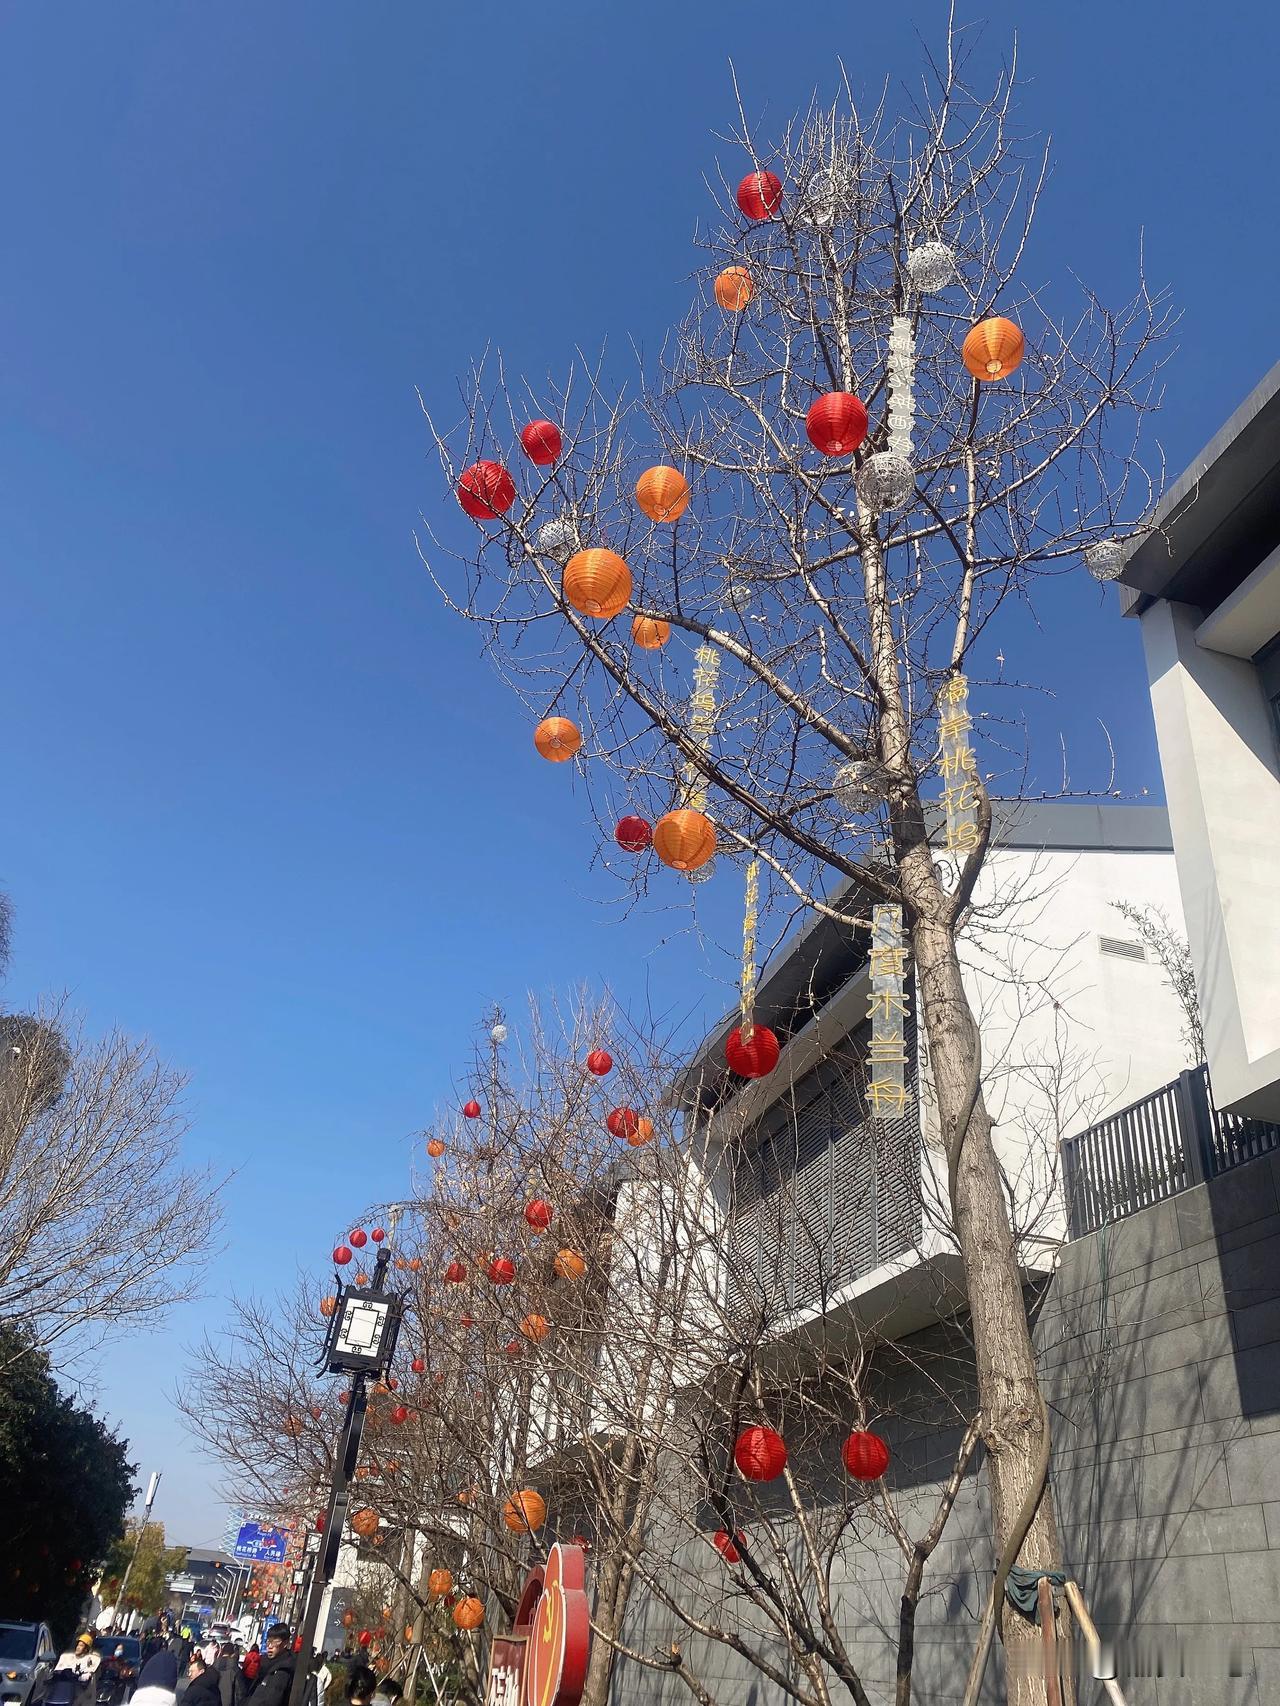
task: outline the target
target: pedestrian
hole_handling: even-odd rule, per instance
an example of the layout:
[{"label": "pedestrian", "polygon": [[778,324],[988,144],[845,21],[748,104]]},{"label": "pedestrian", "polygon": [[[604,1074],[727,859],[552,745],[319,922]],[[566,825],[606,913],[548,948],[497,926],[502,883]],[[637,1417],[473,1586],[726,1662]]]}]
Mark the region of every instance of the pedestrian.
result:
[{"label": "pedestrian", "polygon": [[216,1665],[219,1681],[221,1706],[239,1706],[247,1690],[247,1684],[238,1665],[235,1644],[228,1641],[222,1645]]},{"label": "pedestrian", "polygon": [[285,1706],[292,1686],[295,1664],[290,1630],[284,1623],[275,1623],[267,1629],[265,1639],[266,1657],[261,1666],[249,1700],[253,1706]]},{"label": "pedestrian", "polygon": [[63,1653],[57,1661],[56,1669],[74,1672],[77,1680],[77,1706],[96,1706],[98,1673],[101,1663],[101,1655],[95,1650],[93,1633],[84,1630],[77,1638],[73,1648]]},{"label": "pedestrian", "polygon": [[188,1665],[188,1683],[184,1696],[184,1706],[220,1706],[220,1679],[216,1670],[207,1663],[203,1649],[194,1648],[190,1655]]},{"label": "pedestrian", "polygon": [[374,1692],[373,1701],[373,1706],[400,1706],[403,1694],[403,1689],[399,1682],[389,1677],[383,1677],[378,1682]]},{"label": "pedestrian", "polygon": [[318,1654],[314,1665],[315,1673],[317,1706],[327,1706],[327,1696],[332,1683],[332,1672],[328,1664],[326,1651],[322,1650]]},{"label": "pedestrian", "polygon": [[175,1687],[177,1676],[184,1675],[191,1648],[190,1631],[185,1627],[172,1630],[167,1645],[167,1650],[174,1659],[175,1677]]},{"label": "pedestrian", "polygon": [[257,1646],[252,1646],[245,1653],[241,1667],[242,1673],[246,1686],[245,1690],[246,1694],[251,1690],[259,1675],[261,1664],[261,1654]]},{"label": "pedestrian", "polygon": [[372,1669],[366,1664],[357,1664],[352,1666],[347,1679],[345,1694],[349,1706],[371,1706],[378,1679]]},{"label": "pedestrian", "polygon": [[136,1701],[138,1706],[175,1706],[177,1679],[177,1661],[172,1651],[166,1648],[151,1657],[143,1667],[131,1700],[130,1706]]}]

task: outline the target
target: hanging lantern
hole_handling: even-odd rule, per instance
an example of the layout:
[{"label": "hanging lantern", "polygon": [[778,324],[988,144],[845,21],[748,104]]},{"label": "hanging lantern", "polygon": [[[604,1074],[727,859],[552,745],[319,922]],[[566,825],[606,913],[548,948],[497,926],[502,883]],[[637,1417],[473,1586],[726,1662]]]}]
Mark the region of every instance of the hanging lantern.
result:
[{"label": "hanging lantern", "polygon": [[445,1283],[460,1284],[465,1282],[467,1275],[466,1265],[456,1259],[447,1264],[444,1274]]},{"label": "hanging lantern", "polygon": [[805,187],[797,217],[800,223],[813,229],[827,229],[834,223],[837,197],[835,176],[829,168],[822,168],[813,173]]},{"label": "hanging lantern", "polygon": [[756,1482],[766,1482],[774,1480],[781,1474],[787,1463],[787,1451],[781,1436],[773,1429],[758,1425],[748,1427],[740,1433],[734,1447],[734,1458],[738,1469],[744,1478]]},{"label": "hanging lantern", "polygon": [[503,1516],[506,1527],[513,1532],[536,1532],[545,1522],[547,1511],[545,1500],[536,1490],[524,1489],[516,1492],[504,1503]]},{"label": "hanging lantern", "polygon": [[558,1277],[573,1280],[581,1279],[585,1275],[587,1264],[583,1256],[574,1249],[560,1249],[553,1261],[553,1270]]},{"label": "hanging lantern", "polygon": [[736,193],[737,206],[747,219],[758,222],[770,218],[781,205],[783,189],[780,179],[771,172],[758,170],[748,174],[741,180]]},{"label": "hanging lantern", "polygon": [[712,1535],[712,1544],[725,1561],[731,1565],[739,1563],[741,1556],[738,1543],[745,1544],[745,1535],[740,1529],[732,1536],[725,1530],[719,1529]]},{"label": "hanging lantern", "polygon": [[531,1228],[543,1232],[550,1226],[553,1216],[552,1206],[544,1199],[537,1198],[530,1201],[524,1209],[524,1219]]},{"label": "hanging lantern", "polygon": [[467,1596],[460,1599],[454,1607],[452,1614],[455,1625],[462,1631],[472,1631],[480,1627],[484,1620],[484,1608],[481,1600],[473,1596]]},{"label": "hanging lantern", "polygon": [[518,1340],[510,1340],[505,1347],[505,1352],[508,1357],[512,1359],[517,1359],[523,1357],[523,1348]]},{"label": "hanging lantern", "polygon": [[421,1374],[425,1372],[426,1364],[425,1359],[420,1355],[413,1357],[411,1364],[411,1371],[416,1374]]},{"label": "hanging lantern", "polygon": [[337,1266],[345,1266],[353,1260],[353,1253],[348,1246],[341,1244],[334,1249],[332,1259]]},{"label": "hanging lantern", "polygon": [[400,1426],[407,1422],[410,1413],[407,1406],[400,1404],[393,1407],[390,1413],[390,1419],[393,1425]]},{"label": "hanging lantern", "polygon": [[355,1284],[359,1287],[366,1287],[370,1283],[368,1274],[361,1272],[355,1276]]},{"label": "hanging lantern", "polygon": [[357,1639],[360,1646],[367,1649],[371,1644],[373,1638],[371,1632],[367,1629],[362,1629],[359,1633]]},{"label": "hanging lantern", "polygon": [[902,506],[914,496],[916,487],[914,469],[908,456],[891,449],[875,453],[866,460],[858,472],[857,481],[858,494],[868,509],[878,512]]},{"label": "hanging lantern", "polygon": [[476,1119],[481,1117],[482,1110],[479,1101],[472,1099],[466,1102],[461,1110],[464,1117],[468,1119]]},{"label": "hanging lantern", "polygon": [[835,391],[820,396],[811,405],[806,416],[806,433],[812,445],[826,457],[853,455],[866,436],[868,421],[866,409],[858,397],[852,393]]},{"label": "hanging lantern", "polygon": [[639,649],[659,650],[667,644],[670,637],[670,624],[663,619],[635,616],[632,622],[632,641]]},{"label": "hanging lantern", "polygon": [[427,1154],[435,1160],[445,1153],[446,1145],[442,1139],[436,1137],[429,1140],[426,1146]]},{"label": "hanging lantern", "polygon": [[488,1264],[487,1275],[492,1284],[496,1286],[504,1286],[514,1282],[516,1271],[514,1262],[504,1257],[496,1257]]},{"label": "hanging lantern", "polygon": [[612,1135],[619,1138],[627,1137],[629,1133],[638,1130],[640,1116],[633,1109],[626,1107],[615,1108],[607,1115],[605,1123],[607,1131]]},{"label": "hanging lantern", "polygon": [[629,1129],[623,1133],[627,1142],[631,1147],[642,1147],[651,1141],[654,1134],[653,1121],[646,1117],[640,1116],[634,1129]]},{"label": "hanging lantern", "polygon": [[906,269],[913,285],[921,292],[935,292],[946,288],[956,276],[957,265],[954,253],[947,245],[937,240],[929,240],[908,251]]},{"label": "hanging lantern", "polygon": [[507,1025],[497,1022],[491,1029],[489,1034],[491,1043],[496,1047],[500,1046],[506,1042],[508,1035]]},{"label": "hanging lantern", "polygon": [[731,1070],[738,1075],[750,1079],[762,1078],[774,1070],[780,1057],[780,1044],[775,1034],[769,1027],[757,1024],[750,1027],[749,1034],[746,1027],[738,1027],[732,1030],[726,1039],[725,1052],[726,1061]]},{"label": "hanging lantern", "polygon": [[410,1271],[415,1272],[421,1271],[422,1263],[421,1258],[415,1256],[409,1260],[408,1265]]},{"label": "hanging lantern", "polygon": [[343,1611],[341,1615],[341,1622],[343,1627],[348,1629],[352,1627],[355,1620],[353,1612],[349,1609]]},{"label": "hanging lantern", "polygon": [[379,1244],[384,1241],[386,1236],[385,1229],[376,1226],[370,1233],[370,1237],[373,1243]]},{"label": "hanging lantern", "polygon": [[1112,581],[1118,578],[1123,569],[1126,558],[1126,546],[1122,541],[1115,539],[1106,539],[1086,548],[1083,554],[1085,565],[1091,575],[1100,582]]},{"label": "hanging lantern", "polygon": [[606,1076],[611,1072],[614,1063],[611,1055],[605,1049],[593,1049],[586,1058],[586,1069],[594,1076],[601,1077]]},{"label": "hanging lantern", "polygon": [[884,1440],[873,1432],[855,1429],[847,1438],[842,1447],[841,1455],[846,1470],[853,1479],[864,1482],[875,1480],[882,1476],[888,1467],[890,1456],[889,1448]]},{"label": "hanging lantern", "polygon": [[290,1414],[285,1418],[284,1431],[290,1438],[297,1438],[301,1436],[304,1425],[302,1419],[294,1414]]},{"label": "hanging lantern", "polygon": [[717,276],[714,283],[714,293],[717,304],[726,312],[740,312],[751,302],[756,291],[749,269],[740,265],[733,265],[722,270]]},{"label": "hanging lantern", "polygon": [[626,607],[632,593],[632,577],[626,562],[618,553],[603,547],[594,547],[574,554],[565,566],[562,587],[564,600],[580,613],[599,620],[611,620]]},{"label": "hanging lantern", "polygon": [[431,1595],[440,1598],[452,1591],[453,1585],[453,1578],[450,1570],[442,1567],[436,1567],[430,1572],[428,1580],[428,1588]]},{"label": "hanging lantern", "polygon": [[967,369],[979,382],[993,382],[1004,378],[1016,370],[1023,358],[1025,345],[1023,333],[1013,322],[1003,317],[995,316],[983,320],[973,327],[965,337],[962,348],[962,358]]},{"label": "hanging lantern", "polygon": [[363,1538],[368,1538],[378,1531],[380,1520],[376,1511],[369,1507],[362,1507],[353,1512],[350,1518],[350,1525],[354,1532]]},{"label": "hanging lantern", "polygon": [[355,1248],[363,1248],[368,1241],[367,1235],[363,1230],[358,1228],[349,1234],[349,1243]]},{"label": "hanging lantern", "polygon": [[534,464],[540,466],[549,466],[555,463],[561,454],[562,440],[558,427],[550,420],[540,419],[526,424],[520,431],[520,442],[525,453]]},{"label": "hanging lantern", "polygon": [[520,1332],[527,1339],[536,1344],[546,1339],[550,1331],[550,1325],[545,1317],[537,1313],[529,1313],[522,1320],[520,1324]]},{"label": "hanging lantern", "polygon": [[618,846],[627,852],[638,853],[643,852],[651,845],[653,837],[652,827],[646,819],[634,814],[628,814],[620,818],[615,826],[614,839]]},{"label": "hanging lantern", "polygon": [[690,808],[679,808],[668,813],[659,819],[653,830],[653,847],[660,860],[669,867],[682,872],[694,871],[713,857],[716,847],[716,831],[710,821],[701,811]]},{"label": "hanging lantern", "polygon": [[851,814],[867,813],[876,809],[887,796],[891,783],[889,775],[882,764],[870,759],[856,759],[847,761],[838,766],[832,778],[832,790],[840,806]]},{"label": "hanging lantern", "polygon": [[655,522],[675,522],[684,512],[690,499],[690,488],[687,479],[674,467],[658,465],[648,469],[640,477],[635,487],[636,500],[643,513]]},{"label": "hanging lantern", "polygon": [[474,1317],[468,1313],[464,1313],[459,1318],[459,1325],[464,1329],[470,1329],[474,1324]]},{"label": "hanging lantern", "polygon": [[561,716],[551,716],[542,720],[534,730],[535,747],[543,758],[554,763],[564,762],[573,758],[580,748],[582,741],[581,732],[573,721]]},{"label": "hanging lantern", "polygon": [[337,1305],[337,1299],[333,1296],[326,1296],[321,1302],[319,1307],[321,1316],[326,1319],[330,1318],[334,1315]]},{"label": "hanging lantern", "polygon": [[535,548],[539,554],[546,556],[563,568],[580,544],[577,526],[569,515],[560,515],[541,525],[534,537]]},{"label": "hanging lantern", "polygon": [[457,489],[458,500],[466,515],[479,520],[496,519],[511,507],[516,495],[514,483],[509,473],[501,464],[490,460],[481,460],[467,468],[459,478]]}]

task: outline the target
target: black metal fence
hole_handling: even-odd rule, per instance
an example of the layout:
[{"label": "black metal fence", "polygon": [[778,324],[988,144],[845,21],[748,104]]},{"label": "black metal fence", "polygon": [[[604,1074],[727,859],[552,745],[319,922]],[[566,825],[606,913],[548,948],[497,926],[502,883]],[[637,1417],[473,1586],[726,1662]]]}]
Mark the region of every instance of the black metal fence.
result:
[{"label": "black metal fence", "polygon": [[1076,1238],[1225,1172],[1239,1164],[1280,1147],[1280,1125],[1215,1110],[1207,1070],[1203,1064],[1180,1074],[1173,1082],[1062,1143],[1063,1181],[1070,1237]]}]

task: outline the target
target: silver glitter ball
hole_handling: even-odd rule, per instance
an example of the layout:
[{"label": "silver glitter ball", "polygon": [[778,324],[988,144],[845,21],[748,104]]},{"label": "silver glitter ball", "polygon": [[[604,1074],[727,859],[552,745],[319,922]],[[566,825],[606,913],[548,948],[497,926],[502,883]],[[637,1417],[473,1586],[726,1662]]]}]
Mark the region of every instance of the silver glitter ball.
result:
[{"label": "silver glitter ball", "polygon": [[852,814],[865,813],[876,809],[885,797],[889,787],[888,775],[880,763],[869,759],[849,760],[838,766],[832,778],[832,790],[841,807]]},{"label": "silver glitter ball", "polygon": [[898,507],[910,501],[915,492],[915,474],[911,461],[897,450],[892,449],[875,453],[866,460],[858,474],[857,483],[859,495],[868,507],[877,511]]},{"label": "silver glitter ball", "polygon": [[561,515],[545,523],[535,535],[534,541],[537,551],[563,567],[578,548],[578,531],[573,519],[567,515]]},{"label": "silver glitter ball", "polygon": [[491,1029],[489,1035],[492,1043],[499,1046],[507,1041],[508,1029],[505,1024],[497,1023]]},{"label": "silver glitter ball", "polygon": [[1101,583],[1117,579],[1125,565],[1126,547],[1120,540],[1108,539],[1088,547],[1083,553],[1085,565],[1091,575]]},{"label": "silver glitter ball", "polygon": [[906,261],[908,275],[917,289],[923,292],[934,292],[946,288],[956,276],[956,261],[953,251],[945,244],[936,240],[928,240],[910,251]]},{"label": "silver glitter ball", "polygon": [[830,227],[834,223],[837,196],[836,181],[832,172],[824,168],[814,173],[806,185],[797,217],[801,223],[812,228],[823,229]]}]

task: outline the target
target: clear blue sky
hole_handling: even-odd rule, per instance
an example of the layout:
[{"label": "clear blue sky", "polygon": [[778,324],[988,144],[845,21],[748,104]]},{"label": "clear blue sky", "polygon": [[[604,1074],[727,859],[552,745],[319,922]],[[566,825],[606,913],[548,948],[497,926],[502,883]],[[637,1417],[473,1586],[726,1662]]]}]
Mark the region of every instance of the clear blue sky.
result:
[{"label": "clear blue sky", "polygon": [[[698,997],[700,968],[670,913],[615,924],[587,867],[589,826],[568,777],[535,761],[523,717],[436,602],[410,541],[420,507],[459,536],[464,523],[428,455],[412,387],[445,406],[471,354],[494,339],[518,369],[537,375],[608,339],[652,348],[686,303],[694,230],[731,110],[727,60],[733,55],[750,111],[779,122],[844,60],[860,90],[919,72],[914,27],[936,40],[945,6],[710,1],[453,6],[425,1],[66,1],[0,13],[0,120],[5,246],[0,281],[0,546],[4,591],[5,816],[0,871],[18,909],[11,1005],[65,986],[94,1023],[146,1033],[192,1076],[193,1154],[234,1169],[228,1245],[205,1298],[162,1334],[111,1353],[100,1390],[148,1468],[167,1471],[158,1508],[174,1538],[208,1542],[222,1531],[211,1471],[182,1439],[165,1400],[189,1342],[232,1284],[269,1291],[323,1257],[351,1206],[402,1189],[409,1135],[452,1090],[482,1006],[592,977],[684,1010]],[[1056,139],[1034,270],[1050,279],[1076,268],[1108,297],[1128,291],[1141,228],[1152,280],[1169,284],[1184,314],[1159,433],[1175,473],[1275,360],[1274,8],[1243,4],[1206,34],[1203,6],[1086,0],[1068,7],[978,0],[993,55],[1019,27],[1026,119]],[[1012,669],[1047,680],[1083,767],[1099,757],[1094,715],[1114,730],[1125,789],[1160,791],[1136,632],[1084,576],[1054,595],[1042,638],[1025,626],[1004,641]]]}]

